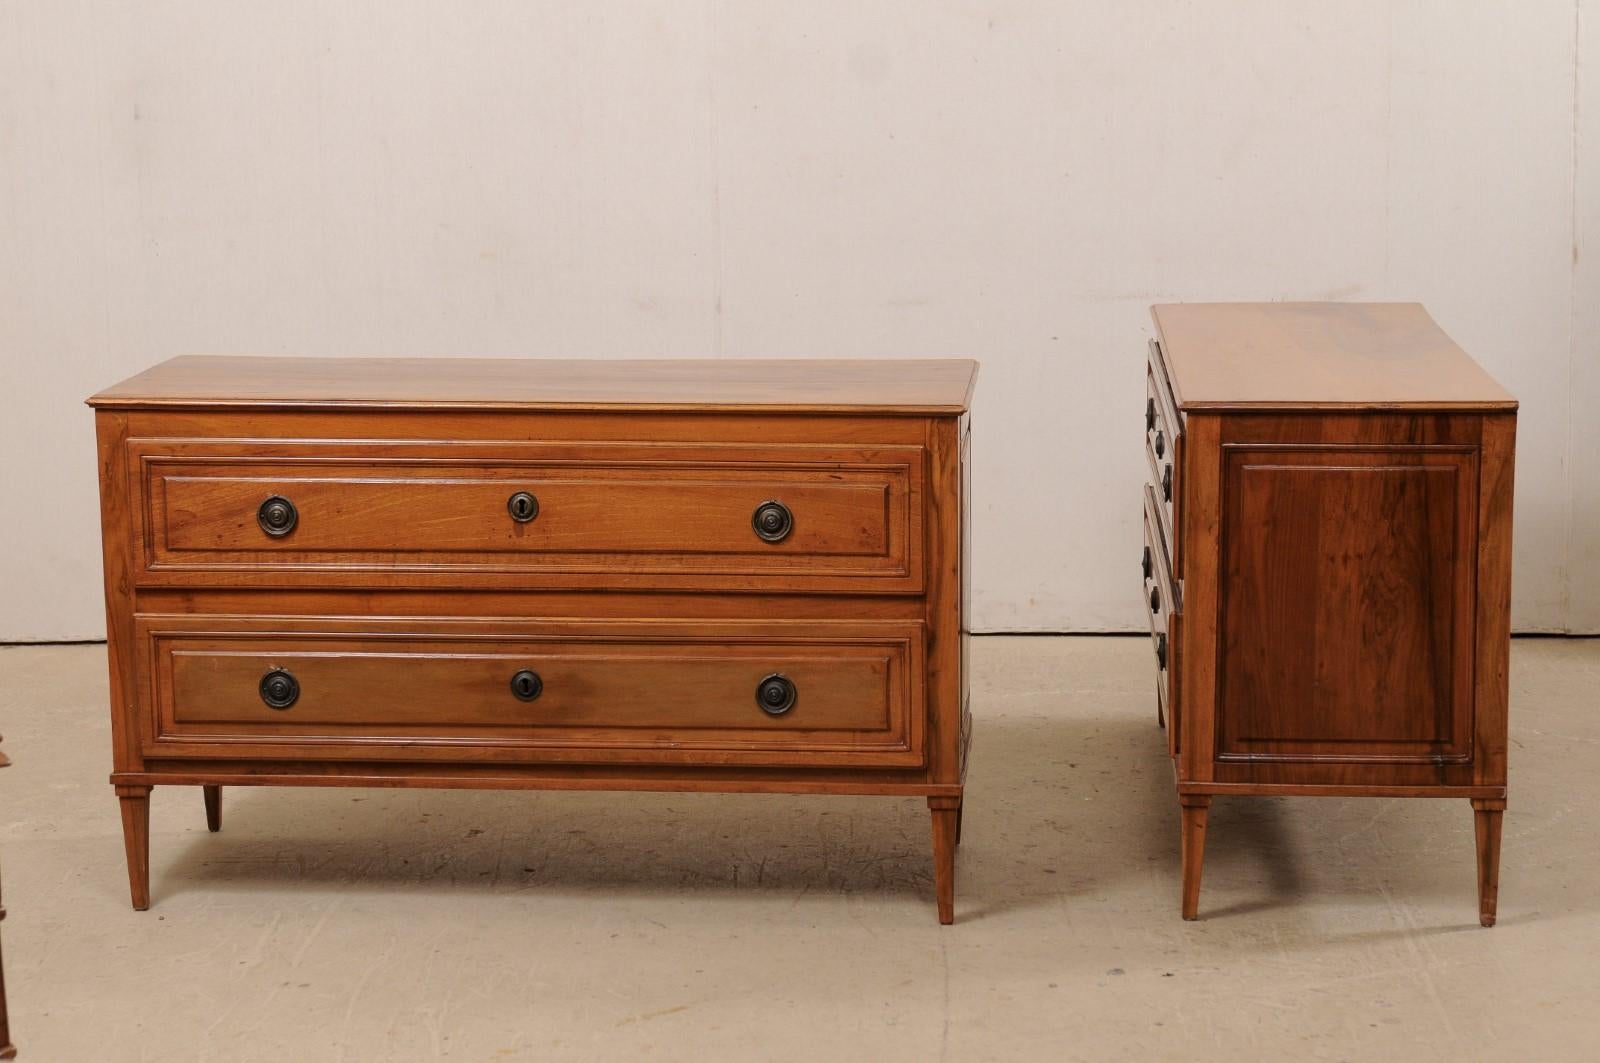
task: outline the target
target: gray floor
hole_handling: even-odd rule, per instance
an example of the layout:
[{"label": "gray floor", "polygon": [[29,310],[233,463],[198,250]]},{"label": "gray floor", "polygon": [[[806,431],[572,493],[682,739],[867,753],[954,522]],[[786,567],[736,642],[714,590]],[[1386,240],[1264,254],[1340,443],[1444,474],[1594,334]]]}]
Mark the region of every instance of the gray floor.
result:
[{"label": "gray floor", "polygon": [[1594,1060],[1600,1031],[1600,853],[1591,819],[1600,789],[1600,641],[1518,640],[1513,653],[1512,799],[1506,822],[1499,927],[1476,926],[1470,808],[1465,801],[1222,800],[1213,811],[1201,922],[1178,919],[1177,813],[1161,733],[1154,727],[1149,646],[1140,639],[991,637],[973,646],[975,733],[954,927],[939,928],[932,903],[927,814],[922,802],[864,798],[229,789],[223,833],[208,835],[196,789],[157,790],[152,814],[153,909],[130,911],[110,769],[102,647],[0,649],[0,729],[15,766],[0,772],[0,854],[4,867],[4,950],[14,1035],[25,1061],[215,1060],[1042,1059]]}]

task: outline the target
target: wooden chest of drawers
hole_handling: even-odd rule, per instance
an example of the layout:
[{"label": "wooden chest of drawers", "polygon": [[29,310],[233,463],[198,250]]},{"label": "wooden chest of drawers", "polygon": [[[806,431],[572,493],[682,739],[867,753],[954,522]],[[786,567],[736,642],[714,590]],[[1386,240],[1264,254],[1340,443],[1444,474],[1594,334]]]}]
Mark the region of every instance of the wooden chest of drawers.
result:
[{"label": "wooden chest of drawers", "polygon": [[925,796],[932,812],[938,915],[950,923],[968,723],[965,671],[967,410],[977,366],[970,362],[611,362],[177,358],[96,395],[115,761],[134,907],[148,907],[148,795],[155,784],[201,784],[211,829],[218,829],[224,784],[696,790]]},{"label": "wooden chest of drawers", "polygon": [[1414,304],[1191,304],[1154,307],[1157,339],[1150,344],[1145,424],[1151,479],[1144,492],[1144,590],[1158,666],[1158,712],[1166,725],[1182,814],[1183,916],[1196,918],[1208,807],[1216,795],[1350,795],[1469,798],[1476,815],[1480,921],[1495,920],[1501,823],[1505,806],[1513,458],[1516,404]]}]

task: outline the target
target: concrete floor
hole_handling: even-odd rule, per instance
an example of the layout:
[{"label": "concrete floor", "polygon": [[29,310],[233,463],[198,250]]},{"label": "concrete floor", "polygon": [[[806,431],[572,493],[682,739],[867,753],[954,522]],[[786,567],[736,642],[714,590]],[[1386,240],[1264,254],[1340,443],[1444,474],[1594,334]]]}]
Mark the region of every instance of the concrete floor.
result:
[{"label": "concrete floor", "polygon": [[157,790],[152,814],[152,910],[130,911],[110,767],[101,646],[0,649],[0,729],[15,766],[0,772],[0,854],[4,867],[4,951],[13,1029],[24,1063],[144,1060],[983,1060],[1594,1060],[1600,1029],[1600,853],[1592,820],[1600,787],[1600,641],[1518,640],[1513,653],[1512,799],[1506,822],[1499,927],[1476,926],[1471,815],[1466,801],[1220,800],[1213,812],[1200,922],[1178,919],[1177,805],[1152,704],[1150,649],[1142,638],[990,638],[973,645],[975,730],[954,927],[935,924],[924,803],[868,798],[229,789],[222,834],[208,835],[196,788]]}]

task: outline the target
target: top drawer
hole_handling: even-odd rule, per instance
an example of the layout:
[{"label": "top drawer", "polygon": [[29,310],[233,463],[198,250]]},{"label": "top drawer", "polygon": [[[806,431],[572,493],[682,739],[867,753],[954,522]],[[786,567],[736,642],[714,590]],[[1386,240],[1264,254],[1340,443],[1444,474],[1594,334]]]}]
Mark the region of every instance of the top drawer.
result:
[{"label": "top drawer", "polygon": [[483,443],[132,439],[128,442],[140,584],[150,586],[578,588],[922,593],[923,448],[916,446],[713,445],[510,442]]}]

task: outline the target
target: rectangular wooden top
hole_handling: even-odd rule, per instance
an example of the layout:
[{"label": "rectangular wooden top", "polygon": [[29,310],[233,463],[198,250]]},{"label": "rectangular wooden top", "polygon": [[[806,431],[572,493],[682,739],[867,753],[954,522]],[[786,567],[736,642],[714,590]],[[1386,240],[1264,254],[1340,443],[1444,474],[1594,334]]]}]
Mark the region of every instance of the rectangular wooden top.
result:
[{"label": "rectangular wooden top", "polygon": [[1343,408],[1378,409],[1516,409],[1517,401],[1446,335],[1419,303],[1199,303],[1155,305],[1152,312],[1177,403],[1183,410]]},{"label": "rectangular wooden top", "polygon": [[165,361],[86,400],[99,408],[358,408],[611,411],[624,410],[670,411],[835,412],[917,415],[959,414],[968,408],[978,366],[971,360],[721,360],[359,359],[282,357],[181,356]]}]

